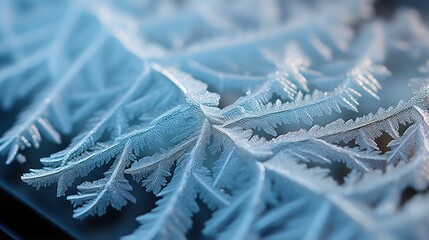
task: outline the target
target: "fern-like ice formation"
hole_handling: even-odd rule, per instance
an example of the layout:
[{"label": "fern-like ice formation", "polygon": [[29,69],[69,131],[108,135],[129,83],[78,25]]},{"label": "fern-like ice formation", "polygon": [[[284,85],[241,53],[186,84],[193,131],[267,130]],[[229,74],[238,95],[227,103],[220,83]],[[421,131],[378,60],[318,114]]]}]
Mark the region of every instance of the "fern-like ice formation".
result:
[{"label": "fern-like ice formation", "polygon": [[[73,218],[83,218],[92,215],[103,215],[111,207],[119,209],[136,200],[132,191],[152,191],[159,199],[151,212],[138,217],[140,227],[125,239],[185,239],[201,204],[206,204],[213,214],[202,230],[203,236],[228,239],[427,239],[429,164],[429,65],[429,29],[416,11],[399,9],[393,19],[385,20],[374,14],[374,2],[369,0],[349,1],[197,1],[52,1],[30,2],[9,0],[1,3],[0,54],[2,58],[0,73],[0,99],[3,109],[7,110],[23,99],[32,102],[19,113],[17,122],[0,138],[0,153],[8,163],[26,161],[23,150],[30,147],[39,148],[43,138],[59,144],[64,136],[74,136],[68,147],[41,159],[42,169],[32,169],[21,177],[23,181],[38,188],[56,183],[58,196],[66,195],[75,207]],[[110,168],[101,179],[84,182],[77,186],[77,193],[69,195],[68,189],[78,179],[91,174],[94,169],[109,164]],[[417,77],[410,81],[411,97],[386,91],[381,87],[407,82],[404,76]],[[398,104],[365,115],[368,104],[380,103],[389,95],[397,95]],[[408,201],[404,201],[405,191],[409,187],[418,193]],[[142,185],[143,189],[132,189],[130,176]],[[402,69],[395,61],[410,61]],[[236,92],[243,96],[234,100]],[[338,119],[328,124],[327,119]]]}]

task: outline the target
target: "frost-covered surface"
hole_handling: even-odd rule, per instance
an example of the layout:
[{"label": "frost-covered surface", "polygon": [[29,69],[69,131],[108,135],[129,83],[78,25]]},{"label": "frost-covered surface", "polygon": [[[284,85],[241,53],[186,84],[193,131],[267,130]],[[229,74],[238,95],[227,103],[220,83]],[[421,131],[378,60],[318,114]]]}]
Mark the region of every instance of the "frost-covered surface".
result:
[{"label": "frost-covered surface", "polygon": [[[193,217],[204,203],[212,213],[202,230],[203,236],[230,239],[429,239],[429,233],[429,112],[429,29],[424,17],[414,10],[399,9],[387,20],[373,14],[373,1],[268,1],[264,0],[206,1],[1,1],[0,52],[0,102],[5,111],[24,99],[32,103],[22,109],[15,122],[0,140],[0,152],[7,164],[37,160],[22,153],[27,148],[37,148],[47,140],[60,144],[63,138],[73,137],[67,148],[40,159],[42,168],[29,170],[20,179],[37,188],[55,184],[58,196],[65,196],[75,207],[73,217],[79,219],[136,204],[135,191],[148,191],[158,196],[156,207],[136,219],[141,225],[132,233],[123,232],[127,239],[184,239],[193,224]],[[108,165],[101,179],[91,175],[94,169]],[[132,189],[131,179],[141,183],[142,188]],[[91,181],[79,180],[89,176]]]}]

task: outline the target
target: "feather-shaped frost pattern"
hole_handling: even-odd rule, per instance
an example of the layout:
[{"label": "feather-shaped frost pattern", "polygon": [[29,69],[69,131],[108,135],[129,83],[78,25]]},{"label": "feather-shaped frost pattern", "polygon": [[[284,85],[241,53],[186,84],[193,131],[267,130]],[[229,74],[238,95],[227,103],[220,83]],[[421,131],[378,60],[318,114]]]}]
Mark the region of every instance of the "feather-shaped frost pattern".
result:
[{"label": "feather-shaped frost pattern", "polygon": [[79,191],[77,195],[68,196],[67,199],[72,202],[74,206],[83,205],[80,207],[75,209],[73,217],[78,218],[82,218],[88,215],[93,215],[95,214],[102,215],[106,212],[106,208],[109,204],[114,208],[119,210],[127,204],[127,200],[135,203],[136,199],[130,192],[134,189],[124,177],[124,170],[129,163],[133,159],[133,155],[130,143],[126,143],[122,152],[117,157],[111,168],[105,174],[105,178],[92,182],[85,182],[77,187]]},{"label": "feather-shaped frost pattern", "polygon": [[[89,1],[47,0],[41,1],[9,0],[0,2],[0,96],[1,120],[0,156],[8,165],[40,160],[41,166],[34,165],[20,177],[22,181],[36,188],[56,185],[58,196],[64,196],[74,207],[73,218],[81,219],[127,208],[139,200],[139,205],[154,207],[137,218],[139,225],[134,231],[121,232],[125,239],[185,239],[198,237],[220,239],[427,239],[429,209],[427,205],[429,181],[429,35],[426,8],[406,9],[395,4],[384,12],[381,1],[365,0],[282,1],[278,0],[216,1],[169,0],[165,1]],[[136,191],[145,191],[157,199],[140,199]],[[45,139],[61,147],[53,152]]]}]

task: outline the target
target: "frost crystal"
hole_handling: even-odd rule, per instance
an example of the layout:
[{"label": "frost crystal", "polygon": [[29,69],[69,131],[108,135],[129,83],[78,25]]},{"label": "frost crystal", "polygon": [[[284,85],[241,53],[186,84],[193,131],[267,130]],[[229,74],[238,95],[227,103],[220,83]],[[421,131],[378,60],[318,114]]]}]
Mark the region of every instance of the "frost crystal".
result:
[{"label": "frost crystal", "polygon": [[[141,225],[125,239],[185,239],[202,204],[207,206],[212,214],[201,231],[204,237],[229,239],[429,239],[428,223],[429,143],[429,27],[416,10],[397,8],[390,19],[374,12],[374,2],[370,0],[346,1],[264,1],[260,0],[212,1],[28,1],[20,0],[0,2],[0,103],[6,115],[22,101],[32,102],[27,106],[19,108],[20,114],[0,140],[0,154],[8,164],[36,160],[24,154],[25,148],[39,148],[44,140],[59,143],[72,136],[67,148],[55,153],[47,151],[39,169],[31,169],[20,178],[36,188],[56,183],[58,196],[66,196],[75,208],[73,218],[105,214],[111,207],[119,210],[136,201],[133,191],[150,191],[159,198],[152,211],[136,218]],[[93,169],[108,165],[103,178],[81,182],[73,194],[69,188],[82,177],[91,178]],[[141,189],[132,189],[131,178],[143,185]],[[413,197],[405,196],[409,187],[417,192]],[[409,95],[403,88],[410,78]]]}]

